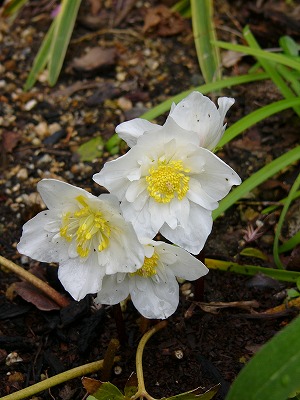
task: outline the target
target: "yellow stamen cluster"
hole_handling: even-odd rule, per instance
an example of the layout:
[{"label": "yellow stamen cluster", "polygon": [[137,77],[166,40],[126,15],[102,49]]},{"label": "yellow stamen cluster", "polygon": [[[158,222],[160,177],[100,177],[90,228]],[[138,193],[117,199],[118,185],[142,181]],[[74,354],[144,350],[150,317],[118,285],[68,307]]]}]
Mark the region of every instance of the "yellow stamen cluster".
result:
[{"label": "yellow stamen cluster", "polygon": [[149,168],[149,175],[145,177],[148,184],[147,190],[150,196],[160,203],[169,203],[176,196],[180,201],[184,198],[189,189],[189,183],[190,177],[186,174],[190,172],[190,169],[184,168],[182,160],[168,161],[158,161],[157,166]]},{"label": "yellow stamen cluster", "polygon": [[152,276],[156,274],[157,272],[157,268],[159,257],[155,252],[154,253],[150,258],[146,257],[145,257],[143,266],[135,272],[131,274],[132,276],[137,275],[147,278]]},{"label": "yellow stamen cluster", "polygon": [[99,251],[101,251],[108,247],[111,230],[108,222],[103,218],[103,214],[99,211],[95,211],[89,206],[86,198],[81,195],[76,198],[79,204],[80,210],[73,212],[66,212],[63,216],[62,221],[62,225],[60,229],[60,236],[64,238],[66,241],[70,242],[75,239],[76,243],[76,249],[79,256],[83,258],[88,256],[93,246]]}]

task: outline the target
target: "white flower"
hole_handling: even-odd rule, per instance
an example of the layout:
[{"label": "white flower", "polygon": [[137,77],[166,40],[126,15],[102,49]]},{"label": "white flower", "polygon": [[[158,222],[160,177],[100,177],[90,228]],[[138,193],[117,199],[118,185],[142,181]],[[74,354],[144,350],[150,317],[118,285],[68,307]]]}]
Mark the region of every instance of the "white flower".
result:
[{"label": "white flower", "polygon": [[[176,105],[173,103],[168,119],[172,118],[178,126],[188,132],[196,132],[199,138],[199,146],[207,149],[213,151],[223,135],[227,124],[223,125],[225,116],[230,107],[234,104],[235,100],[232,98],[222,97],[218,99],[219,108],[207,97],[198,92],[194,91]],[[117,134],[131,147],[135,145],[139,137],[144,134],[155,131],[160,131],[161,126],[140,118],[137,118],[130,121],[123,122],[116,127]]]},{"label": "white flower", "polygon": [[19,252],[39,261],[44,262],[59,262],[58,277],[67,291],[77,300],[82,299],[86,294],[98,292],[101,288],[103,276],[120,272],[135,272],[144,262],[144,251],[131,224],[125,221],[120,212],[119,203],[115,196],[106,194],[96,197],[84,190],[63,182],[52,179],[44,179],[38,183],[38,190],[48,209],[40,213],[24,225],[21,239],[17,247]]},{"label": "white flower", "polygon": [[176,277],[191,280],[197,279],[207,274],[208,270],[204,264],[184,250],[178,247],[162,242],[156,242],[152,240],[144,240],[145,256],[145,260],[143,266],[135,273],[108,275],[103,278],[103,283],[101,291],[97,294],[96,303],[107,304],[111,305],[116,304],[125,299],[130,294],[132,302],[139,312],[146,318],[163,319],[167,318],[174,313],[177,308],[179,301],[179,287]]},{"label": "white flower", "polygon": [[198,254],[203,247],[212,227],[211,211],[218,207],[218,201],[226,195],[233,185],[238,185],[242,182],[239,177],[229,166],[208,150],[198,146],[199,139],[197,133],[187,132],[176,124],[170,117],[162,128],[138,137],[137,144],[124,155],[115,160],[106,163],[101,171],[92,177],[99,184],[104,186],[120,200],[123,216],[132,223],[139,237],[153,237],[159,231],[164,237],[194,254]]}]

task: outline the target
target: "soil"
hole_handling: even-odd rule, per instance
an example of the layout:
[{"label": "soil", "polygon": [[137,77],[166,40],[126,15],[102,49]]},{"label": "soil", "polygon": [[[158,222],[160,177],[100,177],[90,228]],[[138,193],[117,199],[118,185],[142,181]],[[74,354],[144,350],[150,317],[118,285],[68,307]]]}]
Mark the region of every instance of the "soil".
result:
[{"label": "soil", "polygon": [[[0,134],[2,139],[0,169],[0,254],[27,269],[34,268],[50,285],[69,298],[57,278],[57,266],[38,263],[19,254],[16,249],[24,223],[44,208],[36,190],[36,183],[44,177],[58,178],[98,194],[103,190],[91,180],[92,174],[99,171],[105,161],[126,152],[124,145],[114,156],[105,148],[93,161],[82,161],[77,151],[79,146],[91,139],[101,136],[105,143],[114,133],[115,126],[123,121],[134,118],[173,95],[203,83],[197,62],[190,21],[179,17],[159,16],[155,26],[147,26],[144,21],[153,22],[153,7],[163,4],[169,8],[174,2],[165,0],[161,2],[103,1],[83,1],[64,65],[57,84],[51,88],[45,83],[46,75],[42,74],[34,88],[25,93],[22,89],[58,2],[30,1],[10,26],[4,18],[0,22]],[[201,386],[205,390],[218,383],[222,383],[216,399],[224,399],[231,384],[245,364],[261,346],[289,322],[294,315],[283,315],[270,318],[254,318],[249,309],[223,308],[213,313],[205,311],[194,302],[195,283],[182,283],[179,309],[168,320],[168,326],[151,338],[145,349],[143,362],[146,387],[151,395],[158,398],[173,395]],[[18,286],[19,278],[2,267],[0,274],[0,396],[6,395],[65,370],[103,358],[110,340],[118,337],[113,307],[95,309],[90,295],[78,303],[71,300],[67,308],[46,311],[25,300]],[[297,174],[297,166],[292,166],[262,185],[216,220],[204,252],[207,258],[238,261],[273,268],[272,247],[278,212],[273,213],[265,222],[261,212],[264,207],[285,198]],[[242,43],[241,28],[248,24],[262,48],[277,48],[280,36],[291,35],[296,41],[300,38],[298,5],[283,1],[215,1],[215,16],[218,38],[225,41]],[[243,179],[293,147],[298,140],[299,122],[292,110],[287,110],[254,126],[218,153]],[[289,285],[261,277],[249,277],[211,270],[205,279],[202,297],[204,302],[258,301],[257,311],[262,311],[282,303]],[[261,81],[229,88],[211,96],[213,100],[222,95],[236,98],[236,104],[226,115],[229,125],[257,108],[283,98],[271,81]],[[123,313],[127,338],[118,351],[121,360],[113,370],[110,380],[122,390],[129,376],[135,369],[135,352],[142,333],[143,322],[129,300]],[[86,392],[79,378],[38,394],[34,399],[84,399]],[[246,73],[254,62],[251,57],[243,57],[222,70],[225,76],[236,76]],[[244,230],[258,221],[264,221],[261,238],[245,244]],[[267,256],[266,260],[253,259],[240,255],[242,248],[251,246],[259,249]],[[101,48],[104,56],[82,61],[82,57],[93,48]],[[20,359],[7,366],[7,356],[14,351]],[[293,214],[285,227],[285,234],[292,228]],[[157,119],[157,123],[164,123],[165,115]],[[101,379],[101,373],[91,376]]]}]

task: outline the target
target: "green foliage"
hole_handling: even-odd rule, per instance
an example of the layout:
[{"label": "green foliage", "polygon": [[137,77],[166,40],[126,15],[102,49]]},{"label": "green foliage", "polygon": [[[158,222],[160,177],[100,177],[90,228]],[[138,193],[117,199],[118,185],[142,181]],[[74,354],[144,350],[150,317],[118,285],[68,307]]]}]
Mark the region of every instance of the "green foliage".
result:
[{"label": "green foliage", "polygon": [[40,73],[47,67],[48,71],[48,81],[51,86],[54,86],[57,80],[61,70],[67,49],[77,16],[81,0],[62,0],[59,13],[54,20],[51,25],[35,58],[33,66],[31,71],[24,86],[24,90],[29,90],[35,83]]},{"label": "green foliage", "polygon": [[265,260],[267,260],[268,259],[266,255],[260,250],[255,248],[249,247],[245,248],[239,253],[239,254],[243,256],[251,257],[260,259]]},{"label": "green foliage", "polygon": [[[282,262],[281,261],[279,257],[279,251],[278,247],[279,239],[284,221],[286,215],[290,205],[292,202],[294,194],[295,194],[300,186],[300,174],[299,174],[294,183],[290,191],[282,211],[275,231],[275,235],[273,247],[273,252],[274,260],[278,268],[283,268]],[[299,240],[299,236],[298,234],[298,238],[294,239],[292,243],[296,245],[297,244],[297,240]],[[289,248],[290,250],[291,241],[289,244]],[[299,152],[300,154],[300,149]]]},{"label": "green foliage", "polygon": [[96,392],[91,395],[87,397],[87,400],[125,400],[126,398],[118,388],[114,385],[109,382],[104,382]]},{"label": "green foliage", "polygon": [[90,162],[102,156],[103,154],[103,149],[104,145],[103,140],[100,136],[94,137],[96,138],[91,139],[83,144],[77,149],[77,153],[79,154],[81,162],[82,161],[90,161]]},{"label": "green foliage", "polygon": [[234,272],[239,274],[252,276],[258,274],[258,273],[266,275],[280,281],[297,283],[300,278],[300,272],[295,271],[291,271],[276,269],[269,268],[253,265],[243,265],[233,262],[224,261],[220,260],[209,259],[205,259],[205,263],[208,268],[226,272],[226,271],[230,272]]},{"label": "green foliage", "polygon": [[[93,394],[88,396],[86,400],[128,400],[135,397],[134,396],[137,392],[137,387],[129,387],[125,388],[125,395],[114,385],[109,382],[106,382],[101,384],[100,388]],[[216,385],[203,393],[201,393],[203,388],[199,388],[183,393],[167,398],[163,398],[159,400],[211,400],[219,390],[220,385]],[[139,396],[139,398],[144,397],[144,398],[153,399],[152,397],[145,393],[145,396]]]},{"label": "green foliage", "polygon": [[248,400],[256,400],[260,399],[267,400],[286,400],[291,394],[299,389],[300,363],[300,343],[299,339],[300,323],[300,317],[298,317],[275,336],[265,345],[260,350],[242,370],[231,387],[226,400],[235,400],[239,399]]},{"label": "green foliage", "polygon": [[300,158],[300,145],[291,150],[269,163],[253,174],[247,179],[238,187],[233,190],[229,195],[221,201],[219,207],[213,211],[213,219],[216,219],[218,217],[238,200],[247,194],[256,187],[286,167],[299,160]]},{"label": "green foliage", "polygon": [[216,39],[213,17],[213,0],[191,0],[191,11],[194,39],[198,60],[203,77],[206,83],[212,82],[221,79],[220,60],[219,48],[213,44]]}]

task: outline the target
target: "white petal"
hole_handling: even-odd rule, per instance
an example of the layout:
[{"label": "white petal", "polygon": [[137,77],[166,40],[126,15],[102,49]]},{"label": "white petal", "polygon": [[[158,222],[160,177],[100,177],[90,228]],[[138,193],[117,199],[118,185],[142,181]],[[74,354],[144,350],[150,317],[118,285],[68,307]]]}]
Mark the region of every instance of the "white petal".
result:
[{"label": "white petal", "polygon": [[[124,300],[128,297],[129,293],[129,283],[128,278],[126,274],[113,274],[115,275],[110,275],[103,278],[101,290],[97,294],[97,296],[95,300],[96,304],[104,304],[113,305],[118,303]],[[120,279],[120,275],[124,276]]]},{"label": "white petal", "polygon": [[152,148],[155,149],[156,154],[159,150],[163,153],[164,148],[162,146],[172,141],[178,144],[185,145],[188,143],[193,145],[198,146],[199,142],[198,135],[194,132],[188,131],[184,129],[175,122],[173,118],[168,117],[164,125],[158,130],[154,132],[150,132],[146,135],[140,136],[136,144],[143,146],[151,151]]},{"label": "white petal", "polygon": [[226,113],[234,102],[234,99],[224,97],[218,99],[219,109],[217,109],[214,103],[207,97],[198,92],[193,92],[175,106],[171,111],[170,115],[175,121],[179,125],[184,129],[188,131],[192,131],[197,133],[199,138],[199,145],[210,150],[214,149],[221,138],[224,131],[223,123]]},{"label": "white petal", "polygon": [[83,261],[78,257],[74,259],[69,259],[61,263],[59,267],[58,273],[58,277],[61,282],[66,290],[70,293],[73,298],[78,301],[85,297],[88,294],[93,293],[97,293],[101,288],[102,283],[102,279],[105,273],[105,269],[100,267],[97,262],[96,257],[90,257]]},{"label": "white petal", "polygon": [[218,110],[221,118],[223,121],[225,117],[227,112],[230,108],[235,102],[235,100],[234,98],[222,97],[217,99],[219,100],[218,101],[219,108]]},{"label": "white petal", "polygon": [[157,232],[153,228],[151,223],[151,219],[149,211],[148,203],[145,203],[145,206],[141,210],[137,211],[134,206],[134,203],[130,203],[125,200],[121,203],[121,208],[124,217],[127,221],[131,222],[133,226],[139,237],[149,237],[153,238]]},{"label": "white petal", "polygon": [[[157,283],[150,278],[144,278],[137,276],[130,278],[130,293],[133,304],[144,317],[151,319],[166,319],[176,311],[179,301],[179,289],[178,284],[173,274],[168,273],[166,282],[161,280]],[[143,287],[142,291],[137,287]],[[141,281],[143,281],[143,285],[140,285]]]},{"label": "white petal", "polygon": [[57,234],[44,229],[44,226],[56,224],[57,220],[57,213],[47,210],[41,212],[33,218],[24,224],[22,236],[17,246],[19,252],[39,261],[44,262],[58,262],[68,258],[68,245],[66,245],[59,239],[57,242],[52,240]]},{"label": "white petal", "polygon": [[64,182],[58,180],[52,179],[44,179],[37,183],[37,188],[43,200],[48,208],[51,209],[51,208],[62,209],[68,202],[75,203],[78,196],[83,195],[86,197],[95,197],[83,189],[74,186]]},{"label": "white petal", "polygon": [[198,254],[202,249],[211,231],[212,225],[212,221],[211,212],[193,203],[190,203],[190,213],[188,223],[185,227],[179,226],[175,229],[172,230],[168,225],[164,224],[160,231],[163,236],[171,242],[183,248],[193,254]]},{"label": "white petal", "polygon": [[129,147],[133,147],[136,143],[138,138],[145,133],[160,128],[160,125],[155,124],[148,121],[144,119],[139,118],[135,118],[135,119],[121,123],[116,128],[116,132],[120,138],[121,138],[127,143]]},{"label": "white petal", "polygon": [[199,181],[193,178],[191,178],[189,182],[189,186],[190,186],[189,190],[187,194],[188,199],[208,210],[212,210],[217,209],[218,205],[217,201],[206,193],[205,189],[204,189]]},{"label": "white petal", "polygon": [[[177,277],[189,280],[194,280],[199,278],[205,275],[209,272],[208,268],[199,260],[183,249],[179,247],[167,244],[163,246],[165,248],[165,252],[162,254],[170,253],[176,256],[174,262],[170,263],[168,267],[173,274]],[[163,254],[160,258],[163,263],[164,260]],[[158,253],[161,254],[161,251]]]},{"label": "white petal", "polygon": [[132,184],[129,185],[125,195],[126,200],[129,202],[134,202],[139,195],[143,192],[144,192],[146,188],[145,184],[143,180],[139,180],[135,181],[130,183]]},{"label": "white petal", "polygon": [[240,178],[235,171],[219,158],[211,152],[205,149],[199,149],[199,151],[205,159],[205,164],[204,171],[196,177],[194,178],[198,179],[203,189],[209,196],[218,201],[227,195],[233,185],[238,185],[242,182]]}]

